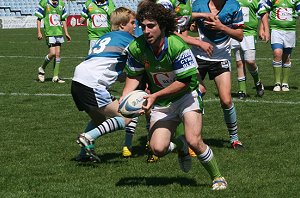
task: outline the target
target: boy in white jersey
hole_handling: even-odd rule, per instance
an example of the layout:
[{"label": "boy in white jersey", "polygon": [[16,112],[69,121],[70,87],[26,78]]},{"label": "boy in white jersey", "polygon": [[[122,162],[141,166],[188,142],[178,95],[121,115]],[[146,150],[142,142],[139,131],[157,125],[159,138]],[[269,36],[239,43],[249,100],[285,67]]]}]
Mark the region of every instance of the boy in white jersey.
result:
[{"label": "boy in white jersey", "polygon": [[270,32],[269,28],[271,28],[271,45],[273,52],[273,62],[272,62],[274,74],[275,83],[273,91],[277,92],[282,91],[289,91],[289,85],[288,83],[291,66],[291,56],[292,50],[295,46],[296,42],[296,20],[300,15],[300,0],[261,0],[259,14],[262,15],[262,20],[265,29],[263,37],[268,41],[270,37]]},{"label": "boy in white jersey", "polygon": [[46,37],[46,41],[49,48],[49,53],[47,54],[41,67],[38,68],[38,78],[39,82],[45,82],[45,69],[49,62],[54,58],[54,69],[52,81],[58,83],[63,83],[66,81],[61,80],[58,75],[59,75],[59,71],[61,59],[60,54],[61,49],[61,45],[64,41],[62,27],[63,26],[64,31],[69,43],[71,41],[71,37],[68,33],[67,26],[65,21],[67,17],[67,10],[66,12],[64,1],[60,0],[41,0],[35,14],[38,17],[37,22],[37,29],[38,33],[37,34],[38,40],[40,40],[44,37],[41,31],[41,20],[44,19],[44,32]]},{"label": "boy in white jersey", "polygon": [[[128,65],[126,68],[127,76],[121,99],[131,91],[135,90],[144,74],[147,74],[150,93],[147,97],[147,105],[143,107],[142,113],[148,112],[151,108],[150,129],[150,146],[154,154],[160,157],[165,155],[175,148],[171,141],[175,142],[178,150],[178,158],[180,167],[184,172],[188,172],[191,168],[191,158],[188,151],[188,145],[195,151],[198,159],[208,172],[213,182],[212,190],[222,190],[227,188],[227,182],[222,176],[218,168],[216,160],[210,147],[204,143],[201,137],[202,121],[202,107],[203,103],[199,94],[198,88],[197,69],[197,63],[188,45],[178,36],[173,33],[176,27],[175,16],[172,12],[161,5],[150,2],[138,11],[137,18],[143,30],[143,35],[135,39],[128,47],[129,57]],[[184,135],[175,139],[174,134],[177,127],[182,121],[184,124]]]},{"label": "boy in white jersey", "polygon": [[[110,20],[112,25],[112,31],[100,37],[92,48],[91,52],[85,60],[76,67],[72,81],[71,91],[75,104],[80,111],[84,111],[90,116],[91,120],[86,127],[85,132],[79,135],[77,142],[82,148],[80,155],[74,160],[81,161],[92,160],[90,161],[100,162],[100,158],[96,154],[94,148],[94,141],[98,138],[103,135],[120,129],[124,129],[127,124],[131,123],[131,119],[125,119],[118,111],[119,102],[109,93],[108,88],[115,83],[119,76],[123,74],[123,70],[127,61],[127,56],[126,49],[130,42],[134,39],[133,35],[135,27],[135,13],[127,8],[121,7],[112,12]],[[136,122],[132,129],[135,130]]]}]

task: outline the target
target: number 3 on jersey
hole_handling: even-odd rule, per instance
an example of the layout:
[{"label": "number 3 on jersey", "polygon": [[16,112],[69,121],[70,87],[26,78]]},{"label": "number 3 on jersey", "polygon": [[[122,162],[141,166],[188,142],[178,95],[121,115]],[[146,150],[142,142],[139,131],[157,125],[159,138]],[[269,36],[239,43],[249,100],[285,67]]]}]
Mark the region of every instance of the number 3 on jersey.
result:
[{"label": "number 3 on jersey", "polygon": [[106,46],[111,40],[111,39],[112,38],[108,37],[101,40],[98,40],[95,44],[92,49],[92,53],[95,54],[103,52]]}]

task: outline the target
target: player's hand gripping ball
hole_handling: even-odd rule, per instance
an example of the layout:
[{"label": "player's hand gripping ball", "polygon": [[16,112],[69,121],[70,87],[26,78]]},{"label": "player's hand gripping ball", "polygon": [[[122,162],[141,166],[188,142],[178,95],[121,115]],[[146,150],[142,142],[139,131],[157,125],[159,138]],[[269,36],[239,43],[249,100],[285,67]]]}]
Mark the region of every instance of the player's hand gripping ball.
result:
[{"label": "player's hand gripping ball", "polygon": [[149,95],[144,91],[140,90],[136,90],[127,94],[120,102],[119,108],[119,112],[125,117],[130,118],[136,117],[140,115],[140,111],[142,110],[142,106],[145,105],[146,105],[147,100],[143,97]]}]

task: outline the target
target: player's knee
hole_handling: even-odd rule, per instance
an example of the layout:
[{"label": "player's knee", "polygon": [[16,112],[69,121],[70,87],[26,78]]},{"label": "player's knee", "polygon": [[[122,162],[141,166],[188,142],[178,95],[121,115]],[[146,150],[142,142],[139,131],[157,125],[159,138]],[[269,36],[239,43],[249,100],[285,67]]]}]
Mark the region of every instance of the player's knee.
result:
[{"label": "player's knee", "polygon": [[230,97],[226,98],[225,98],[220,101],[222,108],[229,109],[232,105],[232,98]]},{"label": "player's knee", "polygon": [[246,60],[246,63],[248,66],[249,67],[252,69],[256,69],[256,64],[254,60]]},{"label": "player's knee", "polygon": [[49,52],[48,57],[50,60],[54,58],[56,56],[55,52]]},{"label": "player's knee", "polygon": [[167,151],[167,147],[164,146],[160,144],[155,144],[151,143],[153,144],[150,143],[150,146],[153,153],[154,154],[159,157],[161,157],[165,155]]}]

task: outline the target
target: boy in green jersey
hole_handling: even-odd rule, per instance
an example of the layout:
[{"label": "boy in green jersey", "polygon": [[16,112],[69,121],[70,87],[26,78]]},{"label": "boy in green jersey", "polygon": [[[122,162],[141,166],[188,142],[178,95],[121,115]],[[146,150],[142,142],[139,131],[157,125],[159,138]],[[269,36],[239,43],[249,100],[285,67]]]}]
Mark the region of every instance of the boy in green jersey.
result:
[{"label": "boy in green jersey", "polygon": [[291,56],[292,50],[295,46],[296,42],[296,20],[300,15],[300,0],[261,0],[260,5],[259,14],[262,15],[262,20],[265,30],[263,36],[267,42],[270,38],[270,32],[269,27],[271,30],[271,45],[273,52],[273,62],[272,62],[274,74],[275,83],[273,91],[277,92],[282,91],[289,91],[289,85],[288,83],[291,66]]},{"label": "boy in green jersey", "polygon": [[[150,146],[154,154],[161,157],[173,150],[176,144],[178,152],[178,159],[181,170],[187,173],[191,168],[191,158],[188,151],[188,145],[194,150],[199,160],[208,172],[213,182],[212,190],[222,190],[227,188],[227,183],[220,173],[216,160],[210,147],[204,143],[201,137],[203,103],[198,91],[197,64],[189,46],[179,37],[173,33],[176,28],[175,16],[172,12],[161,5],[150,2],[138,11],[137,18],[143,30],[143,35],[135,39],[128,47],[129,56],[128,65],[126,68],[127,76],[121,99],[127,94],[137,88],[144,73],[148,78],[148,83],[150,94],[145,97],[147,100],[147,105],[143,107],[141,114],[148,112],[151,108],[150,119]],[[173,138],[177,127],[182,121],[184,124],[184,135],[175,139]],[[172,145],[171,140],[176,143]]]},{"label": "boy in green jersey", "polygon": [[63,83],[66,81],[61,80],[58,75],[59,75],[59,71],[61,59],[60,54],[61,49],[61,45],[64,41],[62,27],[63,27],[68,42],[70,42],[71,38],[68,32],[66,23],[65,21],[67,17],[67,13],[66,11],[64,2],[61,0],[41,0],[35,14],[38,17],[37,22],[38,40],[40,40],[44,37],[41,31],[41,20],[45,21],[44,22],[44,32],[46,37],[46,41],[49,48],[49,53],[47,54],[41,67],[38,68],[38,78],[39,82],[45,82],[45,69],[49,62],[54,58],[54,69],[52,81],[58,83]]},{"label": "boy in green jersey", "polygon": [[256,87],[257,96],[262,97],[264,93],[264,87],[259,77],[258,68],[255,59],[256,53],[257,31],[259,23],[258,16],[257,16],[259,0],[251,0],[253,1],[245,0],[238,0],[243,12],[244,24],[243,33],[244,31],[244,36],[243,41],[239,42],[233,39],[231,43],[235,56],[238,76],[238,84],[239,88],[238,95],[239,99],[245,99],[247,95],[246,90],[246,75],[245,67],[246,65],[250,73],[253,78],[255,87]]},{"label": "boy in green jersey", "polygon": [[91,53],[91,49],[96,42],[99,38],[101,36],[105,34],[106,33],[110,32],[111,26],[110,21],[110,17],[111,13],[116,9],[115,5],[112,0],[87,0],[82,10],[81,15],[81,20],[80,18],[81,23],[83,23],[87,20],[88,21],[87,28],[89,43],[90,48],[89,49],[89,54]]}]

